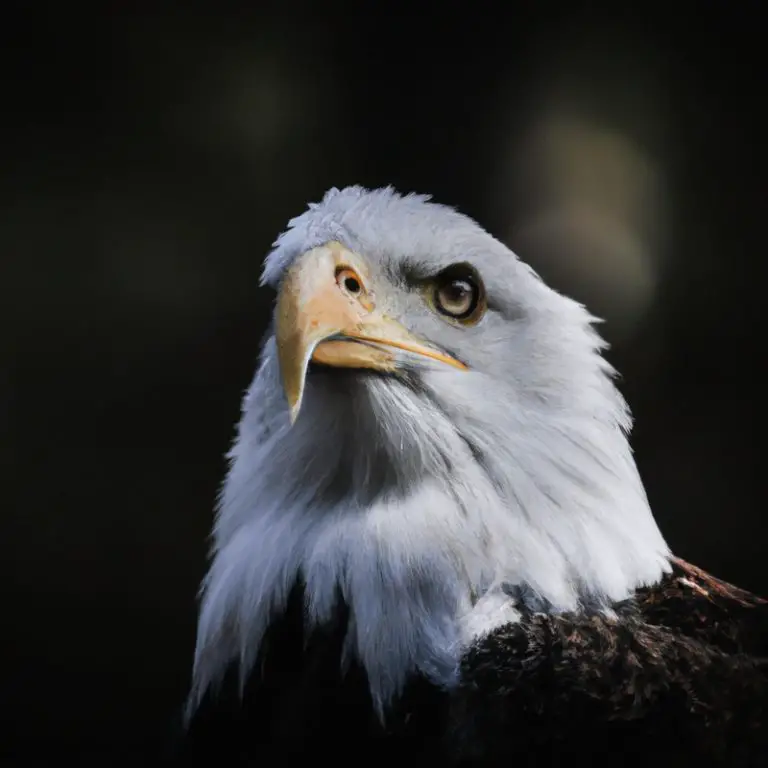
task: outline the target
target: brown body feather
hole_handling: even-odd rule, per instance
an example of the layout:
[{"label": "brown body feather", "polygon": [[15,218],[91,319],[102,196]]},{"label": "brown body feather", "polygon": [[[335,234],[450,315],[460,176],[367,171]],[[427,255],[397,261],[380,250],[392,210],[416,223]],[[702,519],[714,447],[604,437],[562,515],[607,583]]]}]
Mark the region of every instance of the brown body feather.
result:
[{"label": "brown body feather", "polygon": [[627,764],[739,766],[768,766],[768,602],[717,579],[685,561],[675,559],[672,573],[657,585],[639,590],[634,599],[616,607],[616,618],[599,615],[530,615],[520,624],[499,629],[475,647],[464,660],[463,683],[452,704],[451,729],[456,750],[465,761],[492,760],[517,765],[561,765],[568,759],[586,759],[592,764]]}]

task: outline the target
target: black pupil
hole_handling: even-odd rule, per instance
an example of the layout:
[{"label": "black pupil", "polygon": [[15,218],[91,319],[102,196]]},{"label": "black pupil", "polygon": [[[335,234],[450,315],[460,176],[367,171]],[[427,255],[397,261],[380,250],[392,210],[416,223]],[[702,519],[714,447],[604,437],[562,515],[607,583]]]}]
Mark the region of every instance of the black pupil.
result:
[{"label": "black pupil", "polygon": [[358,293],[360,290],[360,285],[357,279],[353,277],[347,277],[344,281],[345,288],[351,293]]},{"label": "black pupil", "polygon": [[460,280],[453,280],[448,285],[445,292],[447,300],[453,303],[461,303],[467,295],[471,293],[471,286],[466,281]]}]

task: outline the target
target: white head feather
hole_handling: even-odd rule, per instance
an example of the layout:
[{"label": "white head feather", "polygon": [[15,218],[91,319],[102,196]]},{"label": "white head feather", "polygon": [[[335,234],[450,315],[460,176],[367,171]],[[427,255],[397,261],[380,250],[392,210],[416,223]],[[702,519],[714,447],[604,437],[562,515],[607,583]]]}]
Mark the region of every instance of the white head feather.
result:
[{"label": "white head feather", "polygon": [[[612,382],[613,370],[600,354],[604,345],[584,307],[548,288],[530,268],[469,218],[420,196],[355,187],[328,192],[323,200],[292,221],[265,262],[263,282],[276,288],[287,267],[303,252],[330,241],[340,242],[372,264],[378,295],[403,325],[457,355],[470,366],[470,372],[421,370],[416,382],[363,374],[309,374],[299,420],[291,427],[280,380],[274,337],[268,336],[256,376],[248,391],[215,524],[213,561],[205,581],[199,624],[191,706],[234,660],[247,676],[270,620],[281,611],[297,578],[305,581],[308,622],[322,622],[330,616],[339,594],[351,609],[346,652],[357,657],[366,670],[375,704],[383,708],[415,671],[447,686],[455,680],[460,653],[479,635],[520,616],[515,605],[549,611],[607,608],[668,572],[668,549],[651,513],[627,438],[631,420],[626,404]],[[432,274],[455,262],[470,262],[483,278],[488,298],[488,314],[473,328],[456,328],[435,315],[408,285],[408,274]]]}]

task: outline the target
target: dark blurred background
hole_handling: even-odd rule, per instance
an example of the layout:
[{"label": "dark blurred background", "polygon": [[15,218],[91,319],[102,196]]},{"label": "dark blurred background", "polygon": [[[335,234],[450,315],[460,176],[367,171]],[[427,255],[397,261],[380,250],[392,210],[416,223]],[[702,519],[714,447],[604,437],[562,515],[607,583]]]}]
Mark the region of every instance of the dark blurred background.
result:
[{"label": "dark blurred background", "polygon": [[534,266],[555,287],[587,303],[600,316],[637,423],[632,441],[656,516],[676,553],[752,590],[768,593],[762,477],[758,477],[756,422],[765,344],[763,263],[766,208],[765,40],[755,4],[684,4],[665,14],[625,10],[607,17],[590,6],[458,4],[407,13],[371,7],[337,13],[294,4],[243,11],[211,3],[137,5],[113,2],[85,11],[72,4],[6,7],[2,29],[3,123],[0,236],[2,463],[5,489],[0,532],[2,578],[0,763],[146,764],[163,742],[186,693],[194,642],[197,585],[204,574],[212,509],[243,393],[252,375],[273,295],[258,287],[261,260],[286,222],[331,187],[356,183],[427,192],[473,216]]}]

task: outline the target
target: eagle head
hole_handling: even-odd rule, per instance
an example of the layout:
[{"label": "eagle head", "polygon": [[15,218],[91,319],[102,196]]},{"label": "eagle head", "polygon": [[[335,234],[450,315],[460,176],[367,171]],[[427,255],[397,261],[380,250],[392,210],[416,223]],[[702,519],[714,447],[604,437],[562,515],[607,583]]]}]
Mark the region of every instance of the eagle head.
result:
[{"label": "eagle head", "polygon": [[344,658],[354,658],[365,668],[374,702],[383,708],[414,673],[445,687],[454,683],[461,654],[477,637],[502,624],[519,620],[521,611],[604,610],[667,572],[669,551],[651,513],[627,440],[631,419],[587,310],[547,286],[529,266],[467,216],[422,196],[353,187],[331,192],[291,222],[265,261],[262,282],[277,291],[274,315],[254,380],[247,392],[214,527],[212,563],[202,588],[192,702],[235,661],[247,676],[266,630],[297,582],[303,583],[307,623],[323,624],[342,601],[350,609]]}]

